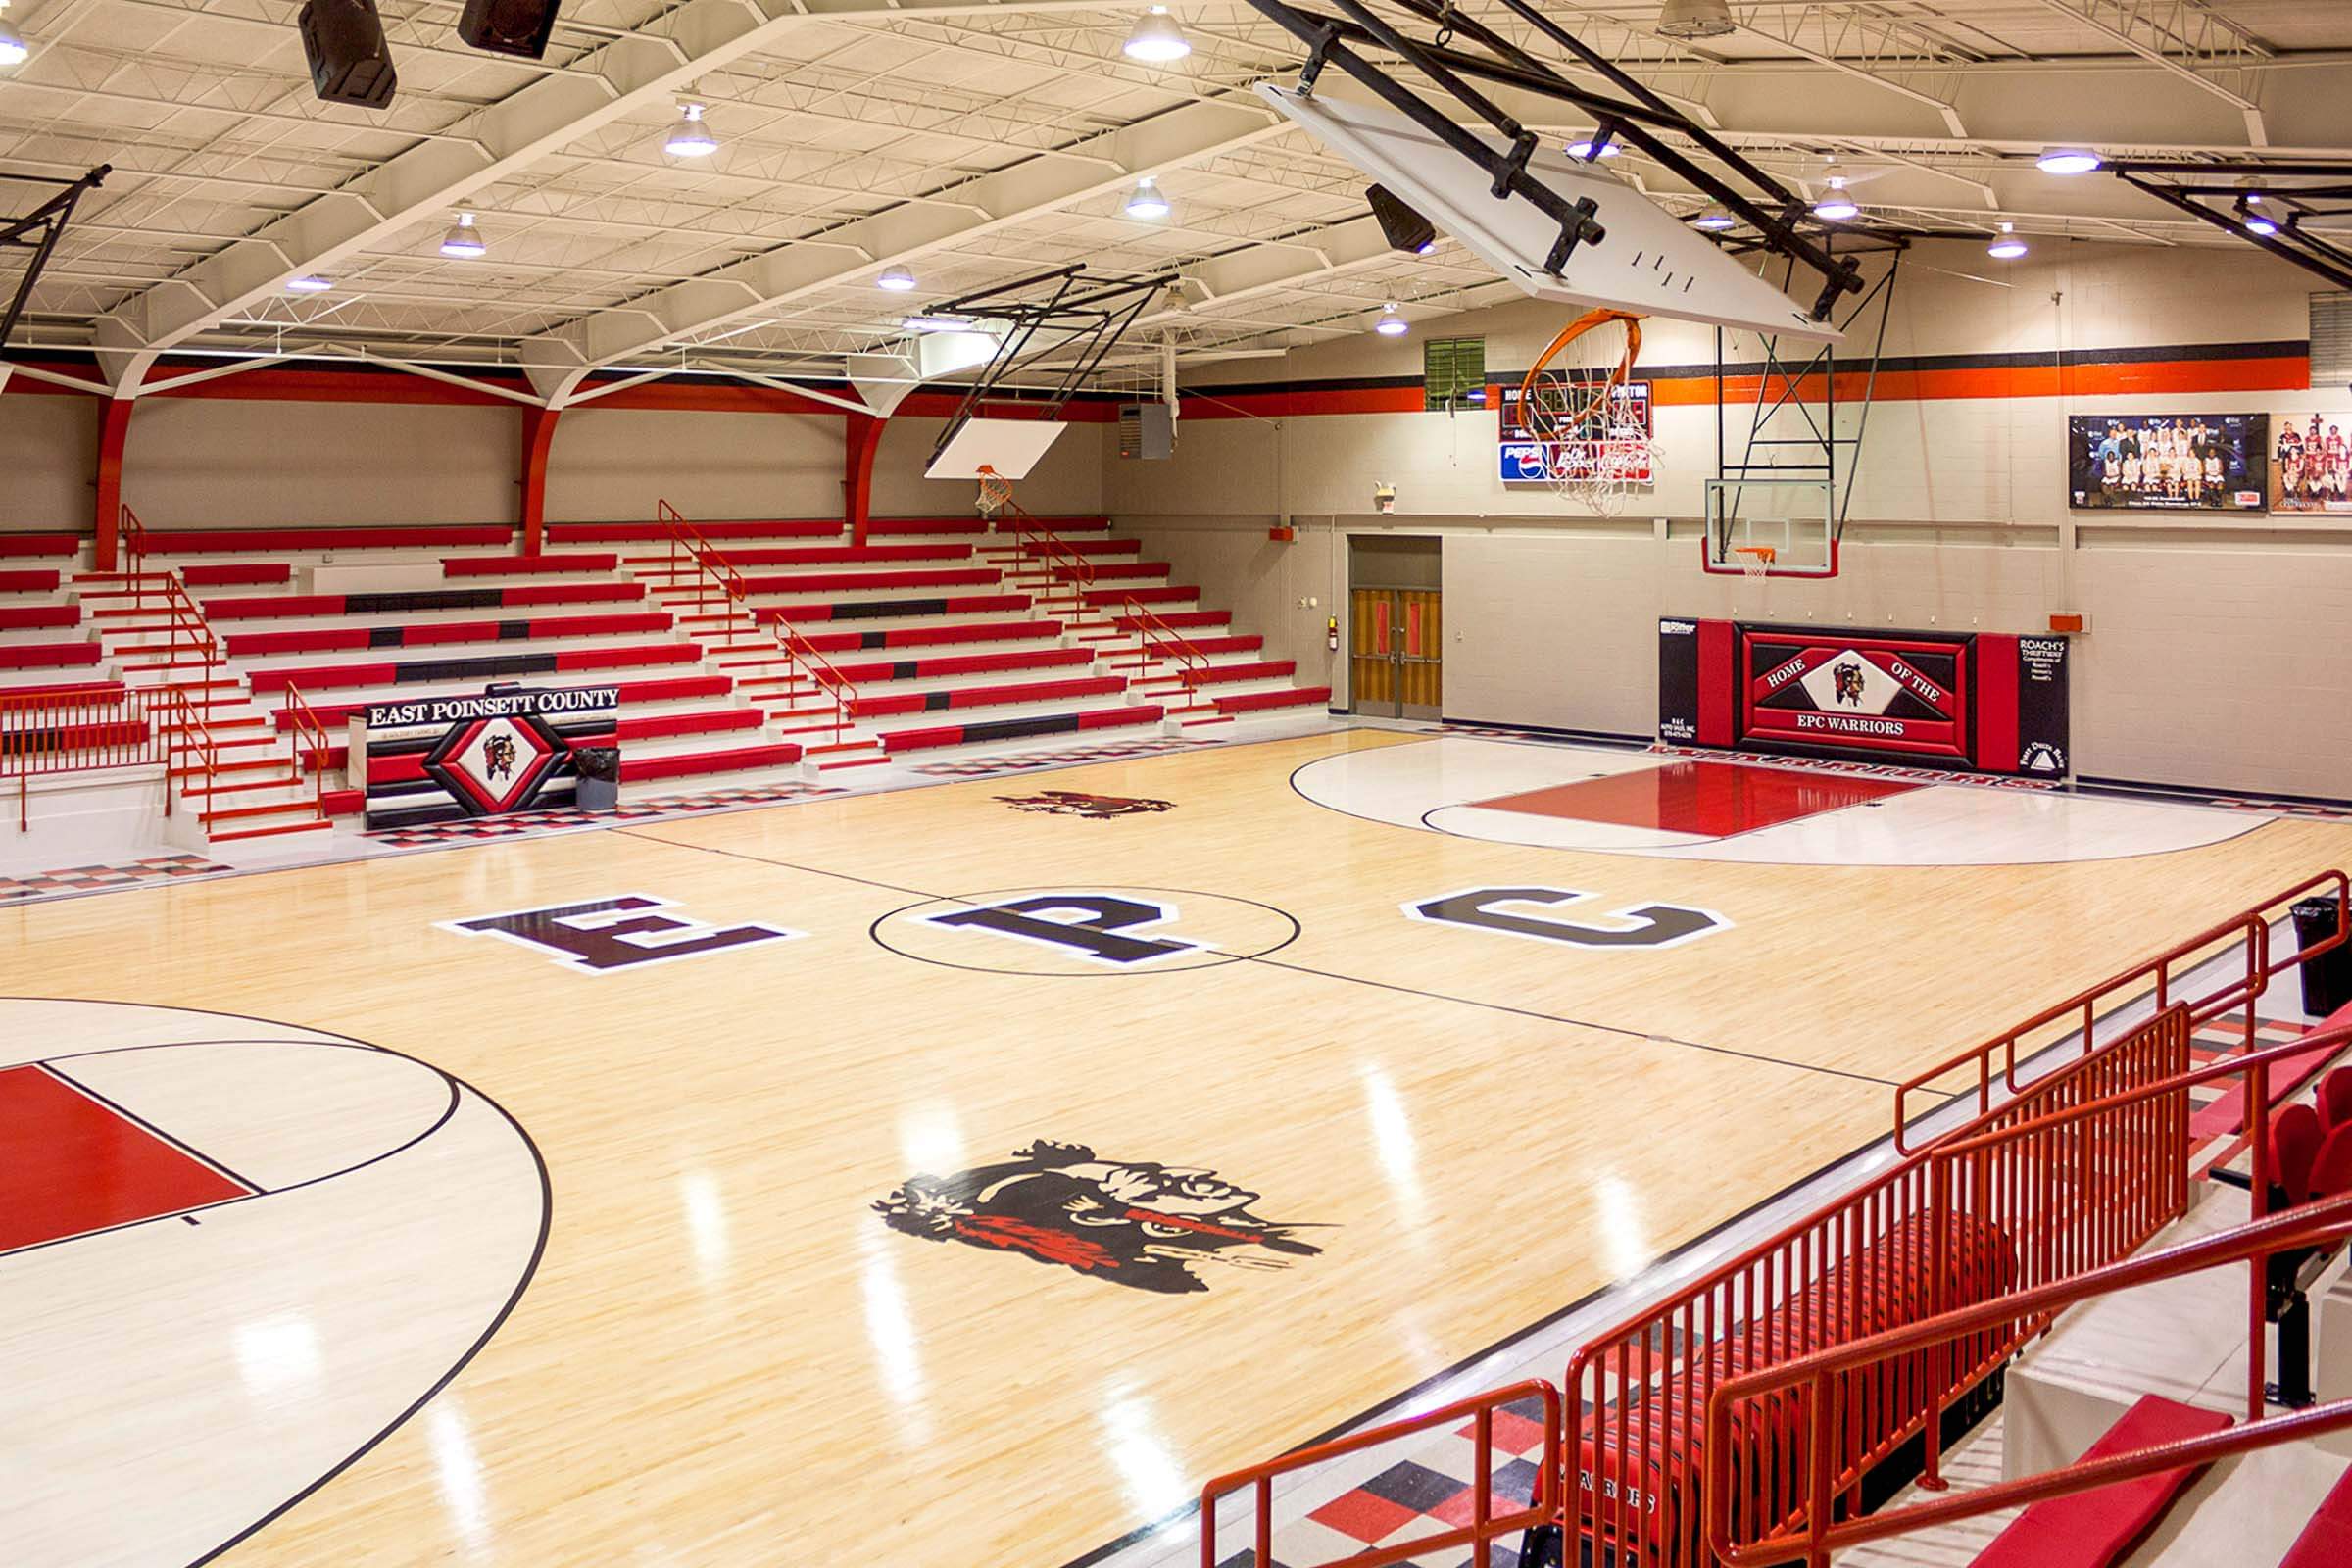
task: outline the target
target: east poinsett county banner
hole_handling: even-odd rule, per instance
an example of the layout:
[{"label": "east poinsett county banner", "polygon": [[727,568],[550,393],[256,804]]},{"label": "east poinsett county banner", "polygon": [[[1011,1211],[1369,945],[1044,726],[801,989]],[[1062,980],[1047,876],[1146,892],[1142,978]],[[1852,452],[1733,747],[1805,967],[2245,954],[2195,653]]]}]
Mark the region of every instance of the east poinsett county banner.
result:
[{"label": "east poinsett county banner", "polygon": [[1781,627],[1686,618],[1660,620],[1659,739],[1675,743],[2056,777],[2068,771],[2067,638],[2000,634],[1873,633],[1817,627]]}]

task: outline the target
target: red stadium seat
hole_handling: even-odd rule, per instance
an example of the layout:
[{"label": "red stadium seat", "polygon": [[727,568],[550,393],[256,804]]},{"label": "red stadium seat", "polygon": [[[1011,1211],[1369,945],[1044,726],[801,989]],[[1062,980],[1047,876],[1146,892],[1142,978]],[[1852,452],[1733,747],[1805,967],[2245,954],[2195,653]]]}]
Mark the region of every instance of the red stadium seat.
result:
[{"label": "red stadium seat", "polygon": [[2273,1182],[2282,1191],[2287,1205],[2301,1204],[2312,1198],[2312,1172],[2328,1135],[2318,1111],[2309,1105],[2297,1102],[2280,1107],[2271,1125],[2270,1168]]},{"label": "red stadium seat", "polygon": [[2328,1133],[2315,1160],[2310,1179],[2310,1198],[2325,1199],[2352,1192],[2352,1127],[2338,1127]]},{"label": "red stadium seat", "polygon": [[2318,1095],[2319,1111],[2324,1125],[2330,1132],[2352,1120],[2352,1067],[2340,1067],[2328,1073],[2322,1081]]}]

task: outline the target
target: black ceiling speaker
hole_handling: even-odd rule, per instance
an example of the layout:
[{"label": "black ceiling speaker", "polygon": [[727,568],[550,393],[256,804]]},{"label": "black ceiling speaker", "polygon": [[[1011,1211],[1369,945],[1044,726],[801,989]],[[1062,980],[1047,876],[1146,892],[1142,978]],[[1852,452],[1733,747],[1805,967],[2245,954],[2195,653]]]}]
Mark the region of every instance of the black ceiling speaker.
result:
[{"label": "black ceiling speaker", "polygon": [[1394,249],[1407,254],[1425,255],[1435,247],[1436,231],[1428,220],[1382,185],[1374,184],[1367,189],[1366,198],[1389,245]]},{"label": "black ceiling speaker", "polygon": [[307,0],[299,15],[299,28],[313,77],[315,93],[322,101],[352,104],[373,109],[384,108],[393,98],[398,79],[373,0]]},{"label": "black ceiling speaker", "polygon": [[457,29],[466,44],[487,51],[535,59],[544,56],[557,17],[560,0],[466,0]]}]

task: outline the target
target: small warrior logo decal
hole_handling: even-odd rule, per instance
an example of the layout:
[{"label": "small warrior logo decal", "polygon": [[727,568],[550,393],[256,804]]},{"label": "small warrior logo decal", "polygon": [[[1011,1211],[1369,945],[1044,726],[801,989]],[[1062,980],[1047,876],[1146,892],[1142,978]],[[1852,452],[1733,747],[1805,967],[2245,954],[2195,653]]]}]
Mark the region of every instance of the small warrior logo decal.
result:
[{"label": "small warrior logo decal", "polygon": [[499,782],[511,777],[517,761],[517,746],[512,734],[500,733],[491,736],[484,742],[484,759],[490,782]]},{"label": "small warrior logo decal", "polygon": [[1836,698],[1839,703],[1860,707],[1866,693],[1864,671],[1859,663],[1849,660],[1838,663],[1833,670]]},{"label": "small warrior logo decal", "polygon": [[1069,791],[1050,790],[1028,796],[996,798],[1019,810],[1042,813],[1070,815],[1098,819],[1160,812],[1173,808],[1174,802],[1143,798],[1129,798]]}]

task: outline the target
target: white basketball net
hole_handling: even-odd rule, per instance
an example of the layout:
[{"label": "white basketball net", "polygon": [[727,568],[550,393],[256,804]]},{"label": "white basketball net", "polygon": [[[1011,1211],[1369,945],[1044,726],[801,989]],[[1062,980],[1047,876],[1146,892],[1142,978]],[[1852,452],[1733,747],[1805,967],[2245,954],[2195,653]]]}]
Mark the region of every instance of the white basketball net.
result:
[{"label": "white basketball net", "polygon": [[1587,328],[1552,353],[1542,368],[1530,377],[1521,400],[1521,424],[1530,438],[1545,442],[1545,477],[1557,494],[1602,514],[1619,514],[1636,487],[1653,483],[1661,453],[1643,419],[1644,406],[1635,400],[1626,378],[1640,342],[1633,321],[1611,318]]}]

